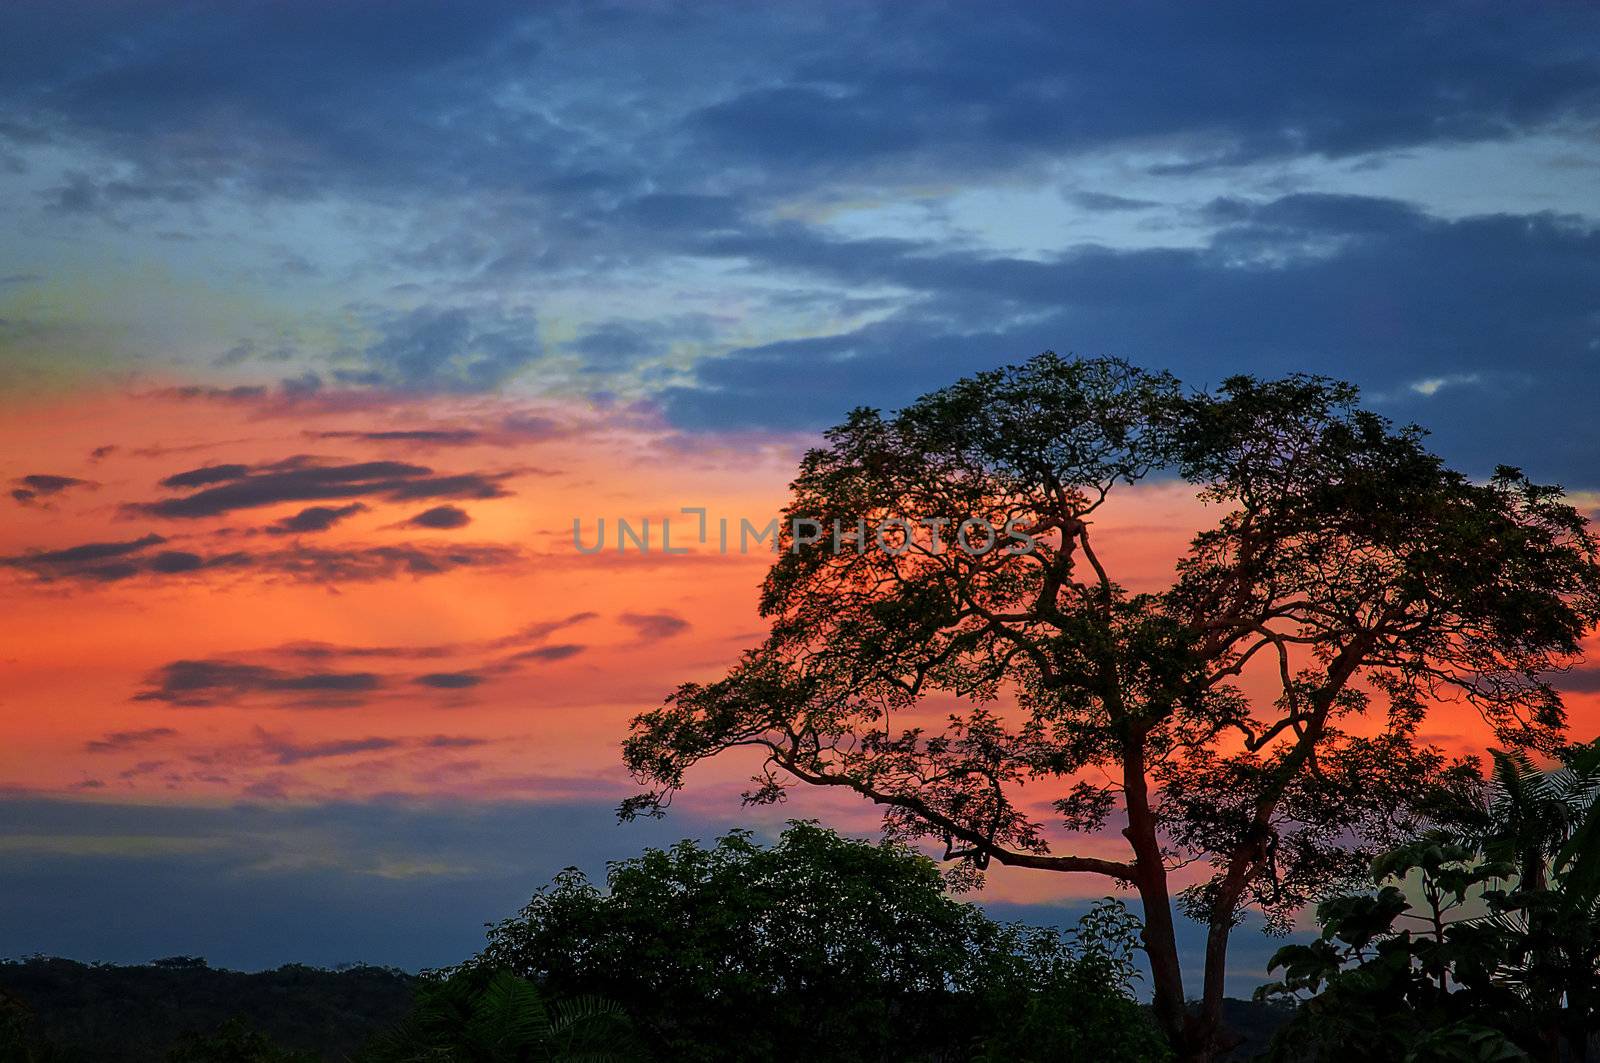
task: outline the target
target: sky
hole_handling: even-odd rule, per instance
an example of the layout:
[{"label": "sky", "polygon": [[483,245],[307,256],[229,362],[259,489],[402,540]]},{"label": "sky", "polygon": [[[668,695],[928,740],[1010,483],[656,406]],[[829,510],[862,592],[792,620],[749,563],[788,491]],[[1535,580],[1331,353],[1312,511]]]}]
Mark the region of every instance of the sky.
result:
[{"label": "sky", "polygon": [[[617,750],[628,720],[683,681],[714,678],[762,635],[755,594],[769,555],[716,548],[717,521],[764,523],[779,511],[798,456],[854,405],[892,408],[964,374],[1052,350],[1122,357],[1204,387],[1235,373],[1315,372],[1357,382],[1371,408],[1430,429],[1436,450],[1472,476],[1509,463],[1600,506],[1600,439],[1600,12],[1586,4],[429,3],[16,1],[0,8],[0,845],[0,956],[42,952],[122,962],[184,952],[236,967],[367,961],[413,968],[454,962],[564,865],[593,871],[652,844],[800,815],[871,833],[871,809],[816,794],[756,815],[737,804],[751,765],[731,757],[700,769],[666,823],[616,825],[611,809],[632,791]],[[1204,512],[1171,486],[1142,489],[1112,517],[1124,583],[1158,586]],[[982,898],[1007,917],[1067,919],[1103,884],[1002,872]],[[583,552],[602,520],[671,525],[685,553]],[[1442,707],[1432,738],[1465,751],[1485,741],[1471,720]],[[1247,991],[1275,943],[1243,935],[1235,979]],[[1600,677],[1580,671],[1566,680],[1580,729]]]}]

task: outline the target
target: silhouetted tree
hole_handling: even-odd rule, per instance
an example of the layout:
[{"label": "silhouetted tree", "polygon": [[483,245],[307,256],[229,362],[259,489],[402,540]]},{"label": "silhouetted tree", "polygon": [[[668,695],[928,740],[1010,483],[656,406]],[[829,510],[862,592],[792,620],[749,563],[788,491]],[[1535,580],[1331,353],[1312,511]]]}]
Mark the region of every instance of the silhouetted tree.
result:
[{"label": "silhouetted tree", "polygon": [[[1186,394],[1173,379],[1112,360],[1069,360],[1047,353],[1023,365],[975,375],[889,416],[859,408],[803,460],[760,604],[771,634],[721,681],[688,684],[634,722],[625,761],[650,791],[624,804],[622,814],[657,813],[696,762],[738,745],[762,749],[768,764],[746,799],[773,802],[792,781],[849,789],[886,807],[886,827],[902,839],[932,838],[971,872],[992,862],[1131,882],[1142,900],[1157,1019],[1184,1060],[1215,1058],[1229,934],[1250,904],[1281,927],[1294,909],[1355,874],[1411,827],[1416,801],[1463,769],[1417,739],[1417,728],[1436,699],[1453,695],[1477,709],[1509,748],[1553,749],[1563,726],[1562,701],[1544,677],[1573,658],[1600,611],[1596,544],[1559,492],[1504,468],[1483,484],[1448,469],[1422,446],[1422,434],[1358,408],[1355,388],[1318,378],[1228,379],[1216,393]],[[1095,531],[1096,516],[1120,486],[1171,473],[1190,483],[1217,518],[1193,539],[1167,590],[1134,592],[1118,578]],[[1022,783],[1044,783],[1067,830],[1092,834],[1116,819],[1128,845],[1126,856],[1051,851],[1037,798],[1018,799]],[[1179,907],[1208,925],[1201,1006],[1187,1014],[1172,918]],[[1034,550],[956,548],[956,531],[971,517],[1037,537]],[[1175,896],[1168,875],[1178,861],[1210,864],[1211,877]],[[1251,697],[1239,680],[1254,668],[1272,677],[1274,693]],[[864,522],[866,548],[835,548],[834,523],[847,538]],[[929,706],[951,710],[943,727],[930,726]]]}]

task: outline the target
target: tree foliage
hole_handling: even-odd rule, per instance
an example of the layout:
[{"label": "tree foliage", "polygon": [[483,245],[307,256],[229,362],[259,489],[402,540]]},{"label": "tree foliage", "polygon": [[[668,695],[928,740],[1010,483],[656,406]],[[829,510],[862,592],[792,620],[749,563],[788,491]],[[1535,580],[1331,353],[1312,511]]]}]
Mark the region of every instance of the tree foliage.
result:
[{"label": "tree foliage", "polygon": [[166,1057],[168,1063],[316,1063],[318,1057],[308,1053],[284,1049],[267,1036],[235,1017],[225,1022],[214,1030],[203,1033],[191,1033],[170,1050]]},{"label": "tree foliage", "polygon": [[1259,991],[1262,997],[1311,995],[1275,1043],[1274,1059],[1311,1061],[1360,1057],[1419,1061],[1588,1059],[1588,1045],[1600,1022],[1600,902],[1588,873],[1596,823],[1600,821],[1600,743],[1565,751],[1559,766],[1541,771],[1524,757],[1497,751],[1493,773],[1460,816],[1464,829],[1434,832],[1386,854],[1372,865],[1378,892],[1326,899],[1317,910],[1323,933],[1315,943],[1282,948],[1271,962],[1285,977]]},{"label": "tree foliage", "polygon": [[191,1058],[346,1059],[376,1032],[398,1021],[408,1009],[414,977],[392,969],[355,965],[335,972],[296,964],[250,974],[211,967],[199,959],[175,957],[140,965],[86,964],[58,958],[32,957],[0,962],[0,1063],[87,1063],[113,1059],[127,1063],[164,1063],[173,1052],[188,1052]]},{"label": "tree foliage", "polygon": [[1022,1061],[1073,1058],[1137,1061],[1162,1059],[1160,1039],[1131,998],[1138,925],[1119,903],[1098,905],[1074,932],[994,923],[976,907],[949,899],[933,863],[897,844],[850,841],[811,823],[795,822],[769,847],[736,830],[707,848],[688,841],[612,865],[603,890],[572,869],[534,897],[518,916],[492,928],[487,948],[469,967],[514,972],[558,998],[587,994],[615,1001],[631,1016],[655,1057],[666,1061],[809,1060],[856,1061],[957,1059]]},{"label": "tree foliage", "polygon": [[[735,746],[756,746],[767,759],[746,800],[775,802],[793,782],[847,788],[880,804],[894,838],[935,841],[969,876],[996,862],[1045,870],[1097,874],[1135,885],[1144,905],[1158,1016],[1173,1043],[1194,1059],[1215,1054],[1228,933],[1251,904],[1278,927],[1300,906],[1360,874],[1374,855],[1426,820],[1428,795],[1462,783],[1471,769],[1417,739],[1429,706],[1447,697],[1474,707],[1509,748],[1551,752],[1560,742],[1564,710],[1547,677],[1573,659],[1600,611],[1596,542],[1560,493],[1505,467],[1484,483],[1450,470],[1424,447],[1421,433],[1360,408],[1353,387],[1314,377],[1230,378],[1214,393],[1185,392],[1174,379],[1113,360],[1069,360],[1047,353],[1022,365],[971,376],[890,416],[858,408],[802,461],[760,605],[771,632],[722,680],[687,684],[634,721],[624,758],[647,790],[622,806],[624,815],[659,813],[695,763]],[[1113,494],[1143,479],[1175,476],[1188,483],[1216,518],[1192,540],[1166,590],[1131,590],[1106,562],[1095,522]],[[1171,917],[1175,905],[1208,924],[1204,1007],[1187,1016]],[[969,518],[1028,532],[1034,549],[957,550],[950,539]],[[1056,850],[1053,834],[1098,831],[1115,821],[1128,841],[1126,857]],[[1210,866],[1210,877],[1175,899],[1167,871],[1184,862]],[[800,526],[868,530],[862,549],[795,534]],[[1275,693],[1251,698],[1240,679],[1256,668],[1271,674]],[[928,705],[954,705],[942,727]]]},{"label": "tree foliage", "polygon": [[642,1063],[647,1057],[634,1034],[631,1021],[615,1003],[594,997],[578,997],[550,1004],[538,986],[516,973],[476,964],[418,987],[413,1009],[402,1024],[375,1040],[361,1055],[361,1063]]}]

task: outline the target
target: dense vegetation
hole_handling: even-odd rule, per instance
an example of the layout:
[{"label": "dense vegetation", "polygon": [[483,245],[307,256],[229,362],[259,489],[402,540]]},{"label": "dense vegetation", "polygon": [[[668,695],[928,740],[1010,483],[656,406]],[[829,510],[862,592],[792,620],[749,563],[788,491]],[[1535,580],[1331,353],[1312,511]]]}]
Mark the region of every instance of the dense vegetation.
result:
[{"label": "dense vegetation", "polygon": [[177,957],[140,966],[88,965],[67,960],[40,958],[0,963],[0,1063],[97,1063],[101,1061],[196,1063],[270,1063],[297,1058],[338,1060],[358,1050],[375,1032],[400,1020],[409,1006],[415,977],[373,966],[331,971],[294,965],[252,974],[208,968],[201,960]]}]

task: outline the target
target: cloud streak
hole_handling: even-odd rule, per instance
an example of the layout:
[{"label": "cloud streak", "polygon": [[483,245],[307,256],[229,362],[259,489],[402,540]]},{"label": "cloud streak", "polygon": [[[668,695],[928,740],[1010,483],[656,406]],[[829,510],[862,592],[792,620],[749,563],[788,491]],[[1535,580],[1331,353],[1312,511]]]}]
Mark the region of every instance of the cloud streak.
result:
[{"label": "cloud streak", "polygon": [[146,689],[132,696],[135,702],[159,702],[181,708],[208,708],[262,701],[284,708],[350,708],[364,703],[367,696],[379,690],[385,681],[379,675],[369,672],[302,671],[296,672],[261,665],[221,659],[177,660],[165,665],[149,678]]},{"label": "cloud streak", "polygon": [[502,484],[511,474],[474,473],[438,475],[426,466],[394,461],[329,464],[310,457],[295,457],[262,466],[211,466],[180,473],[162,480],[164,486],[176,488],[200,488],[192,493],[129,506],[128,512],[166,519],[206,518],[283,503],[373,497],[391,501],[414,501],[432,499],[491,499],[505,497],[510,493]]},{"label": "cloud streak", "polygon": [[[153,533],[134,540],[87,543],[55,550],[37,550],[0,559],[0,565],[21,571],[44,583],[64,582],[88,586],[110,584],[136,579],[192,579],[223,575],[243,576],[322,584],[361,583],[438,576],[463,569],[484,570],[512,568],[523,561],[523,552],[516,547],[487,543],[444,546],[425,543],[323,546],[300,543],[281,549],[211,553],[174,549],[152,550],[170,540]],[[289,528],[275,525],[278,534],[309,531],[309,527]]]}]

